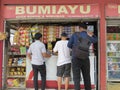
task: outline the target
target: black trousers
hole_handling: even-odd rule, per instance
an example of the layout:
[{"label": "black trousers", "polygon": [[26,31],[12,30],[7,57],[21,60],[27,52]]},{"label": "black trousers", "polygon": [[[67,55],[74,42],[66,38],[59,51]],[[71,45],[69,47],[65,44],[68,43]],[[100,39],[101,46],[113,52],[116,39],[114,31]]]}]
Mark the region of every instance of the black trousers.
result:
[{"label": "black trousers", "polygon": [[38,90],[38,72],[40,72],[41,78],[41,82],[42,82],[41,86],[41,90],[45,90],[46,82],[46,67],[45,63],[42,65],[32,65],[34,76],[34,81],[33,79],[34,83],[34,86],[35,90]]},{"label": "black trousers", "polygon": [[80,83],[81,75],[80,77],[81,73],[80,75],[81,71],[83,76],[84,82],[85,90],[91,90],[91,85],[90,72],[90,63],[89,58],[85,59],[86,60],[81,60],[77,58],[73,58],[72,61],[72,66],[73,74],[74,86],[75,90],[80,90]]}]

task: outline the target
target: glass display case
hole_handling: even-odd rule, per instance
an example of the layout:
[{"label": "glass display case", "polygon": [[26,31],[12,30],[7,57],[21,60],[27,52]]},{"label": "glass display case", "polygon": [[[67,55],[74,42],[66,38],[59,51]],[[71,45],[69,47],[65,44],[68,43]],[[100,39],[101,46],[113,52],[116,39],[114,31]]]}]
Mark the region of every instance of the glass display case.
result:
[{"label": "glass display case", "polygon": [[120,81],[120,28],[117,26],[107,26],[107,37],[106,46],[107,52],[106,50],[107,58],[107,81]]}]

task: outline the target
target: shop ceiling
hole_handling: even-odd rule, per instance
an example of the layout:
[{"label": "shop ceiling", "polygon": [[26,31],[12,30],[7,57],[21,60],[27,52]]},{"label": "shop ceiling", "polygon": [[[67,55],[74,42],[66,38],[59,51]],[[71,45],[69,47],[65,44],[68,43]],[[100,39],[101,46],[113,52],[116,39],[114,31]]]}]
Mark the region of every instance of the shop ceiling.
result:
[{"label": "shop ceiling", "polygon": [[63,22],[67,23],[72,22],[70,23],[74,22],[72,23],[77,22],[90,21],[88,22],[93,21],[97,20],[95,19],[91,19],[87,18],[87,19],[73,18],[56,18],[58,19],[54,18],[49,18],[41,19],[36,18],[32,19],[7,19],[6,21],[10,23],[59,23]]},{"label": "shop ceiling", "polygon": [[16,28],[20,26],[18,25],[25,24],[34,24],[32,25],[37,24],[41,24],[52,25],[50,24],[59,25],[65,25],[78,24],[82,22],[91,23],[95,22],[96,20],[97,22],[97,19],[93,19],[89,18],[91,19],[87,18],[85,19],[75,18],[50,18],[40,19],[36,18],[32,19],[34,18],[30,19],[26,19],[20,18],[22,19],[7,19],[6,21],[6,25],[9,27],[14,28],[12,27]]}]

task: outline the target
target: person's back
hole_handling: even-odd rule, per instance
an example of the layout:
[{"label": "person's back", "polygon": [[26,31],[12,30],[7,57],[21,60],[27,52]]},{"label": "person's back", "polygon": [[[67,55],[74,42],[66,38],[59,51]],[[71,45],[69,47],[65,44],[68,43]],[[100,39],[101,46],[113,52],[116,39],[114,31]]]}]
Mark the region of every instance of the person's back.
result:
[{"label": "person's back", "polygon": [[43,50],[42,52],[42,50],[44,46],[44,44],[38,40],[35,41],[35,42],[30,45],[32,56],[32,58],[31,63],[36,65],[40,65],[44,63],[45,61],[43,56],[42,55]]},{"label": "person's back", "polygon": [[70,54],[70,50],[67,46],[68,42],[68,40],[60,40],[59,42],[58,40],[54,49],[55,52],[58,51],[58,57],[57,66],[63,65],[64,64],[72,62],[71,61]]},{"label": "person's back", "polygon": [[[78,38],[80,38],[75,34],[77,33],[74,33],[69,40],[68,45],[68,47],[72,49],[72,66],[73,76],[74,86],[75,90],[80,90],[80,85],[81,73],[82,71],[83,77],[85,88],[85,90],[91,90],[91,86],[90,71],[90,63],[89,56],[89,52],[86,52],[88,53],[83,55],[83,51],[81,48],[79,51],[82,50],[81,54],[80,52],[76,52],[77,50],[74,48],[80,43],[76,43],[78,42]],[[83,40],[84,39],[87,37],[89,39],[90,43],[91,45],[91,43],[95,43],[97,42],[97,38],[94,34],[93,32],[88,32],[86,29],[86,25],[83,23],[81,23],[79,27],[80,32],[79,33],[79,34]]]},{"label": "person's back", "polygon": [[31,61],[32,66],[34,75],[34,80],[33,78],[34,84],[34,86],[35,90],[38,90],[38,72],[40,72],[42,84],[41,86],[41,90],[45,90],[46,82],[46,67],[44,57],[48,57],[52,56],[48,54],[47,55],[45,45],[41,42],[42,34],[40,33],[36,33],[34,39],[35,37],[35,42],[32,43],[29,48],[27,54],[28,57]]},{"label": "person's back", "polygon": [[65,90],[68,90],[69,83],[69,79],[71,70],[71,63],[70,50],[67,46],[68,42],[67,38],[67,34],[66,33],[62,33],[61,36],[61,40],[60,41],[56,41],[58,42],[56,43],[54,48],[53,49],[54,52],[58,52],[58,56],[57,67],[57,73],[58,81],[57,79],[58,85],[58,90],[61,90],[62,78],[64,75],[65,85]]}]

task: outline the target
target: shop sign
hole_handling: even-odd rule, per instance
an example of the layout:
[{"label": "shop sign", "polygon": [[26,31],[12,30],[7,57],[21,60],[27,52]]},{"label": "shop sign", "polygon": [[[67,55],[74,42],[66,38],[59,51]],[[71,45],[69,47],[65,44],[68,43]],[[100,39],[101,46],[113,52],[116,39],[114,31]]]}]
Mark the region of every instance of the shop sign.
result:
[{"label": "shop sign", "polygon": [[69,18],[74,17],[72,18],[77,17],[94,17],[92,18],[98,17],[100,16],[99,11],[100,13],[99,8],[100,7],[96,4],[87,5],[83,4],[84,5],[22,5],[14,6],[16,5],[10,6],[12,5],[6,5],[4,9],[4,17],[7,18],[46,18],[57,17],[64,18],[69,17],[67,18],[71,17]]},{"label": "shop sign", "polygon": [[105,11],[106,13],[106,17],[120,17],[120,4],[108,4],[106,7]]}]

